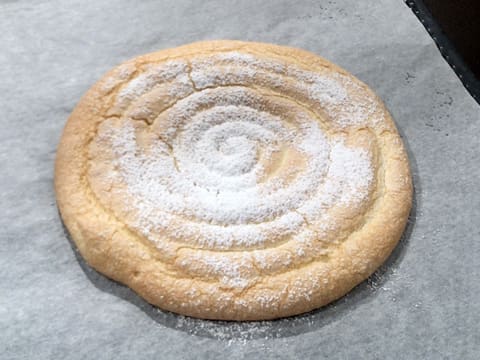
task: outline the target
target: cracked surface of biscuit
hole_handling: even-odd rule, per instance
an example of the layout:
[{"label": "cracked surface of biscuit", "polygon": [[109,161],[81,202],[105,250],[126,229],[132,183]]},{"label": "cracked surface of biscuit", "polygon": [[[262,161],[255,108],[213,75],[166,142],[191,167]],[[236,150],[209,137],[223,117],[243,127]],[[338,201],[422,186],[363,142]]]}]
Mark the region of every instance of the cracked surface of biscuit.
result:
[{"label": "cracked surface of biscuit", "polygon": [[91,266],[109,277],[127,285],[151,303],[169,311],[202,318],[233,320],[270,319],[302,313],[322,306],[340,297],[371,274],[389,255],[401,236],[411,207],[412,187],[407,156],[392,119],[382,103],[367,86],[339,67],[317,56],[302,50],[267,44],[232,41],[211,41],[197,43],[144,55],[123,63],[109,72],[84,95],[67,122],[57,153],[55,183],[58,204],[63,219],[82,255]]}]

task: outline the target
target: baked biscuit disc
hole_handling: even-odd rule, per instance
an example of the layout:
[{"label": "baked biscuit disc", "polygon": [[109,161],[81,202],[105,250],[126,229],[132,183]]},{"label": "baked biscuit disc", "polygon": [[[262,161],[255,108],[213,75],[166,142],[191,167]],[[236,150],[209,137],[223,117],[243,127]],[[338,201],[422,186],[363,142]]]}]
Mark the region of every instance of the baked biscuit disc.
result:
[{"label": "baked biscuit disc", "polygon": [[110,278],[127,285],[149,302],[163,309],[200,318],[234,320],[270,319],[298,314],[320,307],[340,297],[369,276],[389,255],[401,237],[411,208],[412,187],[407,156],[392,119],[382,103],[367,86],[339,67],[307,51],[267,44],[232,41],[210,41],[197,43],[144,55],[124,63],[109,72],[84,95],[67,122],[57,153],[55,182],[58,204],[64,222],[83,257],[93,267]]}]

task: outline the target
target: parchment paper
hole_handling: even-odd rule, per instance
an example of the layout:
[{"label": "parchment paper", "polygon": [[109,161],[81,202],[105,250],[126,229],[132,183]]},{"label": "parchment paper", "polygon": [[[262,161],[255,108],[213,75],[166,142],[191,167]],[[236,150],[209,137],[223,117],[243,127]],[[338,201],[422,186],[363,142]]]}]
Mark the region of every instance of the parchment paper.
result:
[{"label": "parchment paper", "polygon": [[[448,66],[419,21],[401,0],[271,1],[212,1],[165,0],[159,1],[56,0],[50,1],[0,1],[0,359],[239,359],[243,358],[262,359],[475,359],[479,358],[480,288],[480,153],[479,149],[480,109]],[[90,270],[79,257],[65,233],[56,208],[53,187],[53,169],[56,146],[67,117],[83,93],[109,68],[135,55],[203,39],[221,38],[263,41],[305,48],[332,60],[368,83],[386,102],[407,144],[414,174],[415,205],[405,237],[385,266],[351,293],[325,309],[291,319],[257,324],[234,324],[193,320],[156,310],[127,289]]]}]

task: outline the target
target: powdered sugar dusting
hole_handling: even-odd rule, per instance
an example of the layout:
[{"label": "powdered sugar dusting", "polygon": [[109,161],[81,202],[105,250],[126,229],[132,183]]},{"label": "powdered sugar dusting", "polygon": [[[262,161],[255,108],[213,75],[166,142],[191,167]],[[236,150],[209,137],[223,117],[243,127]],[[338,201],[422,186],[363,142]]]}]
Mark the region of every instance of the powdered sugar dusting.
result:
[{"label": "powdered sugar dusting", "polygon": [[[374,174],[369,151],[361,146],[349,146],[344,132],[327,133],[315,114],[321,109],[329,118],[320,117],[327,127],[339,128],[366,126],[375,110],[373,98],[360,96],[353,90],[360,86],[341,74],[315,73],[275,60],[260,59],[250,54],[229,52],[195,58],[190,61],[173,61],[147,66],[142,73],[129,82],[119,91],[114,106],[122,115],[112,126],[99,128],[97,142],[114,160],[115,172],[106,174],[117,191],[125,193],[125,202],[116,211],[133,220],[127,224],[148,238],[153,233],[162,234],[162,241],[170,241],[215,252],[211,257],[201,253],[188,263],[177,265],[193,276],[218,278],[223,287],[245,288],[254,283],[256,274],[252,269],[269,272],[285,270],[291,263],[305,261],[317,255],[308,254],[313,242],[333,225],[330,220],[332,209],[344,206],[354,210],[368,198]],[[285,251],[281,258],[273,259],[269,248],[292,241],[295,251]],[[153,92],[166,91],[171,98],[161,109],[152,105]],[[253,258],[234,258],[222,250],[257,250]],[[147,107],[150,125],[139,125],[133,114]],[[260,89],[271,88],[282,97],[277,101]],[[294,96],[310,106],[305,108],[289,98]],[[312,223],[316,224],[316,231],[311,230]],[[252,84],[260,88],[249,88]]]},{"label": "powdered sugar dusting", "polygon": [[[159,65],[152,66],[154,65],[147,66],[146,71],[132,80],[123,88],[119,91],[117,98],[116,106],[123,110],[133,101],[150,91],[158,85],[161,85],[173,81],[172,88],[179,88],[179,85],[184,85],[189,82],[187,74],[188,70],[188,64],[183,61],[169,61]],[[182,94],[174,94],[178,96]]]},{"label": "powdered sugar dusting", "polygon": [[298,97],[303,97],[317,102],[330,117],[330,121],[339,127],[344,128],[355,125],[360,126],[368,124],[376,110],[376,102],[374,96],[348,77],[339,73],[320,74],[302,69],[294,65],[286,65],[274,60],[258,59],[252,55],[235,52],[228,52],[206,58],[200,58],[193,61],[192,66],[191,78],[198,89],[222,85],[235,84],[250,84],[256,82],[274,88],[278,91],[286,90]]}]

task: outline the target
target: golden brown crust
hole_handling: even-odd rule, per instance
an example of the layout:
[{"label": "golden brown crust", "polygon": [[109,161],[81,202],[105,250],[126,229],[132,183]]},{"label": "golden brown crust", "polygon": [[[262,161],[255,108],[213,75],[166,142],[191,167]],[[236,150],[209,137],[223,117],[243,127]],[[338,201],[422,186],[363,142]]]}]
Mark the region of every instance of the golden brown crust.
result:
[{"label": "golden brown crust", "polygon": [[[108,171],[108,155],[102,164],[101,157],[104,149],[95,149],[100,124],[109,118],[116,119],[118,115],[109,113],[122,86],[138,76],[148,64],[159,63],[174,59],[188,59],[220,52],[235,51],[291,64],[313,72],[340,73],[359,86],[351,91],[370,93],[369,89],[344,70],[317,56],[303,50],[267,44],[232,41],[207,41],[144,55],[123,64],[109,72],[83,96],[68,120],[58,148],[55,171],[55,186],[58,205],[65,224],[82,255],[91,266],[111,278],[127,285],[149,302],[163,309],[199,318],[235,320],[251,320],[270,319],[298,314],[320,307],[340,297],[366,278],[385,261],[399,240],[405,227],[411,206],[412,186],[407,156],[392,119],[379,99],[375,97],[376,112],[382,114],[381,124],[368,127],[372,135],[362,134],[366,127],[358,127],[348,135],[350,140],[358,144],[375,142],[374,159],[377,180],[370,194],[370,200],[347,228],[342,228],[345,240],[329,243],[327,255],[291,267],[278,272],[260,271],[252,286],[237,288],[222,287],[215,279],[189,276],[205,270],[182,269],[182,260],[190,265],[196,254],[205,250],[169,242],[160,247],[126,223],[116,207],[104,206],[109,201],[120,201],[117,196],[108,195],[109,188],[102,190],[102,173]],[[288,253],[294,251],[295,245],[290,242],[277,247],[274,251]],[[248,250],[231,250],[231,257]],[[252,271],[257,263],[244,271]],[[347,213],[349,208],[337,210]]]}]

